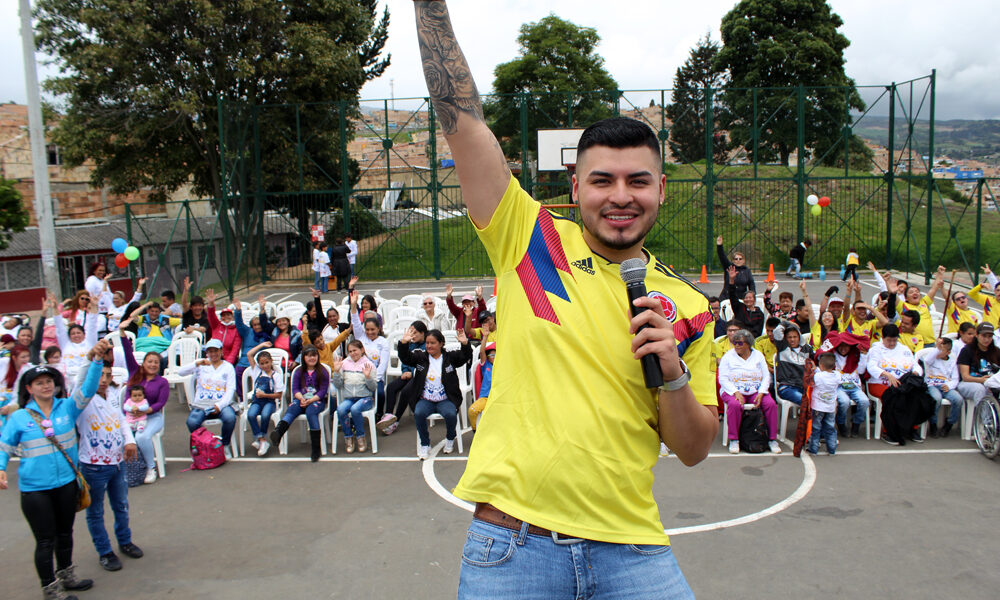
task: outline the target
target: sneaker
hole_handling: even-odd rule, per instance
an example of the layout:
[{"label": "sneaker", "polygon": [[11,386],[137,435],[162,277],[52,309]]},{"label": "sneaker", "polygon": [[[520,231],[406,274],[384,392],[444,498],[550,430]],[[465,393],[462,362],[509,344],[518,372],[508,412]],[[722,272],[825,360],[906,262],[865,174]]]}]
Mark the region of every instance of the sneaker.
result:
[{"label": "sneaker", "polygon": [[728,448],[731,454],[739,454],[740,450],[739,449],[739,444],[738,440],[730,440]]},{"label": "sneaker", "polygon": [[253,448],[258,449],[260,448],[260,440],[255,439],[251,444]]},{"label": "sneaker", "polygon": [[125,555],[131,558],[136,559],[142,558],[144,554],[142,550],[132,542],[119,546],[119,550]]},{"label": "sneaker", "polygon": [[952,423],[947,423],[939,430],[938,435],[941,438],[947,438],[954,424]]},{"label": "sneaker", "polygon": [[769,449],[771,453],[776,454],[781,454],[782,450],[777,440],[769,440]]},{"label": "sneaker", "polygon": [[384,435],[390,435],[395,432],[398,428],[399,424],[398,422],[395,422],[390,425],[383,431]]},{"label": "sneaker", "polygon": [[838,436],[843,438],[848,436],[848,430],[846,424],[837,424],[836,427]]},{"label": "sneaker", "polygon": [[345,438],[345,450],[347,454],[353,453],[355,449],[354,439],[353,437]]},{"label": "sneaker", "polygon": [[376,423],[376,428],[384,434],[389,427],[396,423],[397,419],[395,415],[390,413],[383,416],[381,420]]},{"label": "sneaker", "polygon": [[122,564],[118,556],[113,551],[100,556],[99,560],[100,564],[105,570],[112,571],[117,571],[122,569]]},{"label": "sneaker", "polygon": [[227,444],[224,449],[224,453],[226,460],[231,460],[233,459],[233,455],[231,450],[229,446]]},{"label": "sneaker", "polygon": [[367,441],[366,436],[362,435],[356,438],[357,446],[357,451],[360,453],[366,452],[367,448]]},{"label": "sneaker", "polygon": [[890,445],[897,446],[901,445],[900,444],[899,442],[890,438],[887,434],[883,433],[881,439],[886,443]]},{"label": "sneaker", "polygon": [[260,446],[258,450],[258,457],[262,457],[266,455],[272,445],[267,441],[262,439]]},{"label": "sneaker", "polygon": [[827,453],[827,455],[830,456],[835,456],[836,452],[836,450],[829,450],[828,448]]},{"label": "sneaker", "polygon": [[455,441],[452,439],[446,439],[443,451],[445,455],[446,454],[450,454],[454,451]]},{"label": "sneaker", "polygon": [[661,457],[665,457],[669,456],[669,450],[667,446],[662,442],[660,443],[660,447],[659,456]]},{"label": "sneaker", "polygon": [[151,484],[155,482],[157,478],[157,473],[156,469],[148,469],[143,482],[145,484]]},{"label": "sneaker", "polygon": [[916,443],[922,443],[926,440],[920,435],[919,428],[914,428],[911,433],[910,440]]},{"label": "sneaker", "polygon": [[420,460],[424,460],[428,458],[430,450],[430,446],[419,445],[417,452],[417,455]]},{"label": "sneaker", "polygon": [[933,423],[929,424],[929,436],[935,438],[939,437],[939,432],[937,424]]}]

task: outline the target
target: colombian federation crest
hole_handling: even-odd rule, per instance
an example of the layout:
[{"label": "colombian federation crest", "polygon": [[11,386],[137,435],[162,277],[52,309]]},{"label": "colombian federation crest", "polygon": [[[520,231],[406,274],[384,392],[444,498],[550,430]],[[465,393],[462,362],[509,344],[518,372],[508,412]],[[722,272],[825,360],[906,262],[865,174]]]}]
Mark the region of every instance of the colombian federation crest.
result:
[{"label": "colombian federation crest", "polygon": [[669,297],[657,291],[651,291],[646,295],[650,298],[653,298],[658,300],[663,308],[666,318],[672,322],[675,321],[677,314],[676,306],[673,300]]}]

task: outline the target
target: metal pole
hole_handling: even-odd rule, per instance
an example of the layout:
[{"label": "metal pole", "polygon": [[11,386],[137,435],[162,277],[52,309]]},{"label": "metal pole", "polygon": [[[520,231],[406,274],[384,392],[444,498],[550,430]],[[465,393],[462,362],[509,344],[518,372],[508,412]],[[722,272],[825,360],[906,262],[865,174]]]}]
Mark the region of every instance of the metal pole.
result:
[{"label": "metal pole", "polygon": [[888,167],[886,175],[887,189],[886,241],[885,256],[885,268],[892,269],[892,218],[895,186],[894,175],[896,163],[894,153],[895,147],[894,142],[895,118],[896,85],[893,81],[890,90],[889,125],[888,134]]},{"label": "metal pole", "polygon": [[[343,216],[344,234],[351,233],[352,229],[351,221],[350,200],[351,191],[349,177],[347,143],[347,105],[346,101],[339,101],[338,106],[339,141],[340,147],[340,156],[339,160],[340,164],[341,176],[340,186],[341,190],[341,204]],[[353,237],[360,237],[360,232]]]},{"label": "metal pole", "polygon": [[985,184],[985,179],[980,179],[977,186],[977,201],[976,224],[976,233],[974,253],[974,261],[972,273],[973,283],[978,285],[979,281],[979,270],[981,263],[981,244],[982,222],[982,208],[983,188]]},{"label": "metal pole", "polygon": [[932,170],[934,163],[934,134],[936,69],[932,69],[930,83],[929,125],[928,140],[927,190],[927,209],[925,239],[925,285],[929,285],[931,274],[931,239],[933,191],[935,187]]},{"label": "metal pole", "polygon": [[705,150],[706,156],[704,182],[706,193],[706,213],[705,264],[711,264],[715,248],[714,243],[714,187],[715,181],[714,170],[713,107],[713,88],[705,86],[704,90],[705,114]]},{"label": "metal pole", "polygon": [[[440,188],[437,169],[438,161],[436,138],[436,117],[433,104],[428,100],[428,114],[429,136],[427,149],[429,162],[431,166],[429,188],[431,200],[432,220],[433,275],[434,279],[440,279],[443,274],[441,266],[439,215],[439,192]],[[526,130],[522,130],[522,138],[525,134]]]},{"label": "metal pole", "polygon": [[805,118],[804,87],[800,84],[797,88],[797,170],[796,174],[797,188],[797,235],[796,244],[804,240],[805,184],[805,164],[804,160],[805,154]]},{"label": "metal pole", "polygon": [[758,178],[758,156],[759,134],[758,111],[758,88],[754,87],[752,91],[753,117],[752,125],[753,171],[754,180]]},{"label": "metal pole", "polygon": [[19,0],[19,10],[21,21],[21,31],[25,80],[28,102],[29,131],[34,185],[34,208],[38,229],[44,286],[53,294],[60,294],[60,278],[56,260],[58,253],[49,181],[46,148],[35,57],[34,33],[31,21],[32,12],[29,0]]},{"label": "metal pole", "polygon": [[528,127],[528,102],[529,96],[527,92],[519,92],[520,104],[521,138],[521,184],[523,189],[531,196],[533,188],[531,176],[529,168]]}]

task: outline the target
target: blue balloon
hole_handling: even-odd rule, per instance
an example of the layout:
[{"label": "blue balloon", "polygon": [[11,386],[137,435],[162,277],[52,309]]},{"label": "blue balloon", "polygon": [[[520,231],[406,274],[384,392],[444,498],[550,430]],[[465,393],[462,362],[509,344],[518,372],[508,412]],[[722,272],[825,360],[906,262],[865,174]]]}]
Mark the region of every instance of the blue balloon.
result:
[{"label": "blue balloon", "polygon": [[128,246],[128,242],[122,238],[115,238],[112,242],[112,248],[115,253],[119,254],[123,253]]}]

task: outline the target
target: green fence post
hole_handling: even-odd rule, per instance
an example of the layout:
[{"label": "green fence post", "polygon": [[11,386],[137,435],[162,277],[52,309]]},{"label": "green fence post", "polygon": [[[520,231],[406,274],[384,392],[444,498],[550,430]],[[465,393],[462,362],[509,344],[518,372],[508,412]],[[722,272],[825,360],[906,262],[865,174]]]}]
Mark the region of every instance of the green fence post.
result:
[{"label": "green fence post", "polygon": [[440,279],[443,274],[441,267],[440,236],[438,203],[439,199],[439,185],[437,175],[436,121],[433,106],[428,99],[429,108],[428,113],[429,133],[428,156],[431,167],[429,187],[432,205],[432,236],[433,258],[433,275],[435,279]]},{"label": "green fence post", "polygon": [[981,265],[981,242],[982,220],[982,208],[983,188],[985,184],[985,179],[979,179],[977,186],[977,202],[976,225],[976,233],[974,253],[973,274],[972,272],[973,283],[978,285],[979,281],[979,269]]},{"label": "green fence post", "polygon": [[896,86],[894,81],[890,88],[889,126],[888,131],[888,166],[886,174],[887,191],[886,242],[884,264],[887,269],[892,269],[892,219],[895,187],[894,174],[896,164],[894,150],[895,112]]},{"label": "green fence post", "polygon": [[521,145],[521,185],[529,195],[533,195],[533,187],[529,167],[528,128],[528,108],[529,94],[526,92],[519,93],[520,99]]},{"label": "green fence post", "polygon": [[797,88],[797,169],[796,173],[797,193],[797,238],[794,243],[803,242],[805,225],[804,219],[805,203],[805,109],[804,87],[800,84]]},{"label": "green fence post", "polygon": [[932,69],[930,81],[928,149],[927,180],[927,211],[925,237],[925,285],[929,284],[931,276],[931,243],[932,209],[933,191],[935,187],[932,170],[934,163],[934,134],[936,69]]},{"label": "green fence post", "polygon": [[304,186],[303,158],[305,150],[301,135],[300,110],[300,105],[296,103],[295,108],[296,142],[296,152],[298,175],[298,191],[303,191]]},{"label": "green fence post", "polygon": [[758,179],[758,151],[759,139],[758,106],[758,88],[754,87],[752,91],[753,117],[752,130],[753,168],[754,179]]},{"label": "green fence post", "polygon": [[[130,203],[124,203],[125,213],[126,236],[129,245],[134,245],[132,231],[132,217]],[[129,276],[134,290],[136,281],[134,264],[134,261],[130,261],[129,270]]]},{"label": "green fence post", "polygon": [[705,115],[705,137],[706,167],[703,179],[706,193],[706,215],[705,264],[710,264],[714,251],[714,186],[715,182],[714,169],[713,108],[713,89],[707,85],[704,89]]},{"label": "green fence post", "polygon": [[227,271],[226,281],[228,293],[230,297],[234,297],[234,289],[235,281],[238,276],[238,269],[234,269],[232,252],[233,248],[233,238],[229,222],[228,199],[223,197],[220,203],[220,210],[218,218],[223,219],[223,228],[224,245],[226,257]]},{"label": "green fence post", "polygon": [[350,189],[349,172],[349,157],[347,149],[347,102],[342,100],[338,104],[339,141],[340,149],[340,186],[342,202],[342,210],[344,229],[344,234],[351,233]]},{"label": "green fence post", "polygon": [[255,104],[252,111],[253,125],[255,197],[255,213],[258,219],[259,245],[259,279],[261,284],[266,284],[267,280],[266,265],[266,234],[264,226],[264,219],[265,211],[262,178],[259,123],[259,107]]},{"label": "green fence post", "polygon": [[193,261],[193,255],[191,233],[191,227],[190,210],[188,204],[189,200],[184,200],[183,204],[186,229],[186,253],[188,272],[191,273],[193,269],[192,268],[195,263]]}]

